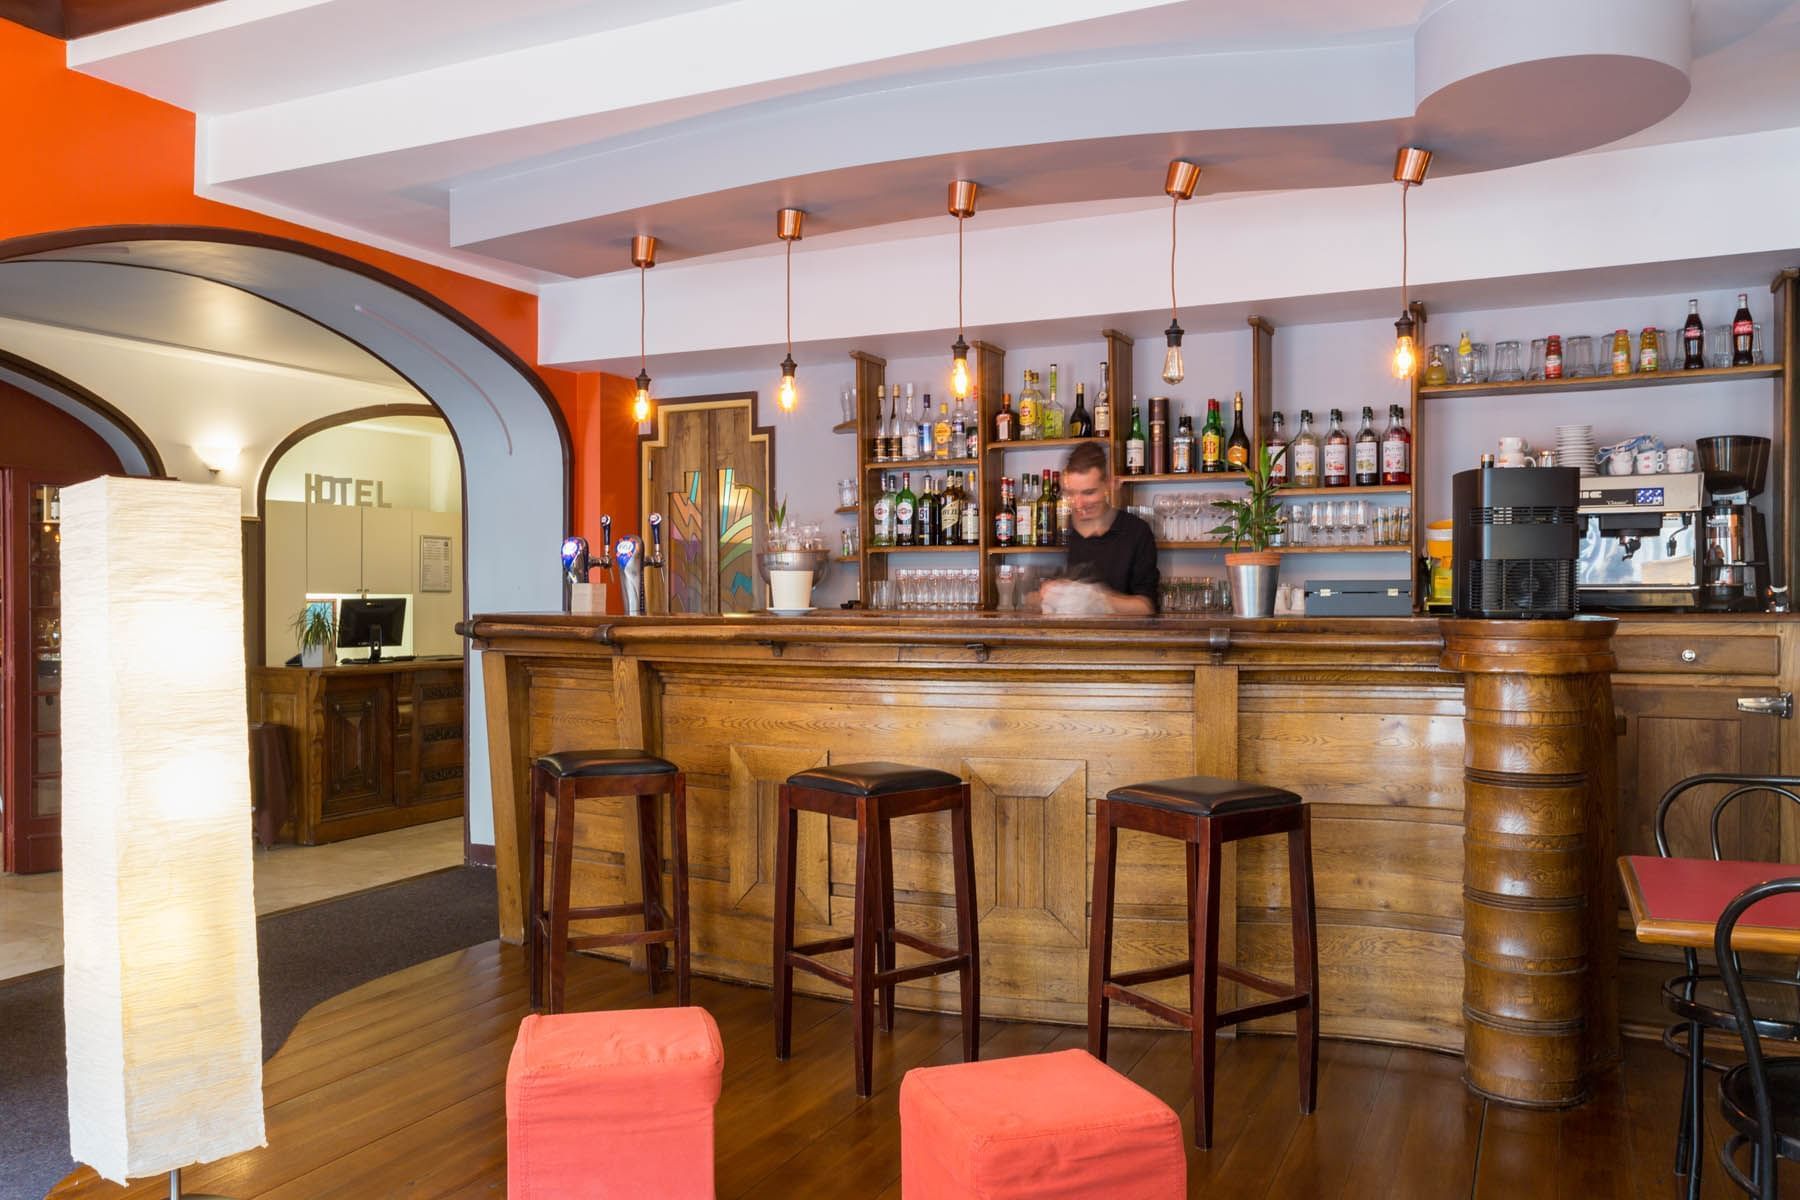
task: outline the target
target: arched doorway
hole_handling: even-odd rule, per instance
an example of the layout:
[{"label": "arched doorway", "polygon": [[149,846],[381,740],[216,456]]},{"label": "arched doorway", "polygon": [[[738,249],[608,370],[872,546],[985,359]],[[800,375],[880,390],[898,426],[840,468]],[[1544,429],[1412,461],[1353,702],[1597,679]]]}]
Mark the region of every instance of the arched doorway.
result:
[{"label": "arched doorway", "polygon": [[[451,425],[463,460],[468,574],[465,602],[469,611],[550,609],[561,605],[561,588],[554,550],[568,525],[570,438],[555,400],[530,366],[472,321],[420,288],[359,261],[295,241],[223,228],[126,226],[83,229],[0,242],[0,272],[11,262],[102,264],[123,269],[173,272],[205,279],[256,295],[331,330],[380,360],[424,395]],[[470,842],[485,847],[494,841],[482,689],[475,679],[468,688],[467,786]]]}]

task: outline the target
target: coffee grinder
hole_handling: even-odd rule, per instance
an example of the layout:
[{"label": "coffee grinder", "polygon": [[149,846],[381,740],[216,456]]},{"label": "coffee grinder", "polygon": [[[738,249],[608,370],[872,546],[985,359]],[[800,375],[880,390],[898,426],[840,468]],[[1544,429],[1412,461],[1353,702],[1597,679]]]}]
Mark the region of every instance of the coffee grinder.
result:
[{"label": "coffee grinder", "polygon": [[1749,502],[1763,490],[1771,445],[1768,438],[1742,435],[1730,435],[1696,439],[1698,464],[1711,500],[1704,512],[1704,553],[1699,601],[1701,609],[1713,611],[1762,611],[1769,584],[1768,552],[1762,514]]}]

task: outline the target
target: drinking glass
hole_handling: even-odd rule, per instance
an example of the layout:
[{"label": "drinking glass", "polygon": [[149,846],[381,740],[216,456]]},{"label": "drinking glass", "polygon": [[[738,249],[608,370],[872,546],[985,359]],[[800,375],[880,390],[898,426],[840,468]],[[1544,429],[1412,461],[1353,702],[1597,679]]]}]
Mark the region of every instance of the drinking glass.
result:
[{"label": "drinking glass", "polygon": [[1411,510],[1409,505],[1396,506],[1395,512],[1397,520],[1396,539],[1396,544],[1411,546],[1412,541],[1411,518]]},{"label": "drinking glass", "polygon": [[1565,350],[1565,376],[1570,378],[1591,377],[1595,372],[1595,366],[1593,350],[1593,339],[1585,335],[1576,335],[1569,338]]},{"label": "drinking glass", "polygon": [[1764,355],[1764,337],[1762,324],[1756,323],[1753,327],[1752,365],[1763,365],[1765,360]]},{"label": "drinking glass", "polygon": [[892,580],[877,580],[870,583],[870,603],[872,608],[879,611],[890,610],[894,607],[894,585]]},{"label": "drinking glass", "polygon": [[1322,546],[1330,545],[1330,504],[1326,502],[1314,501],[1310,507],[1310,544]]},{"label": "drinking glass", "polygon": [[842,390],[840,398],[842,414],[841,418],[842,422],[847,423],[854,421],[856,417],[851,391],[847,388]]},{"label": "drinking glass", "polygon": [[1193,593],[1194,601],[1192,610],[1203,613],[1212,611],[1216,605],[1216,598],[1215,581],[1210,577],[1202,577],[1197,583]]},{"label": "drinking glass", "polygon": [[1717,368],[1729,367],[1731,363],[1732,349],[1732,330],[1730,324],[1715,324],[1706,329],[1707,352],[1706,361],[1708,367]]},{"label": "drinking glass", "polygon": [[1472,347],[1473,359],[1473,377],[1471,381],[1479,383],[1491,381],[1491,359],[1488,345],[1484,343],[1474,343]]},{"label": "drinking glass", "polygon": [[1157,495],[1154,499],[1152,507],[1154,516],[1152,523],[1153,533],[1159,539],[1167,541],[1177,540],[1174,534],[1172,515],[1177,503],[1175,496],[1165,493]]},{"label": "drinking glass", "polygon": [[1531,346],[1531,364],[1526,377],[1533,380],[1542,380],[1545,376],[1545,367],[1547,339],[1543,338],[1532,339]]},{"label": "drinking glass", "polygon": [[1359,499],[1350,502],[1351,521],[1357,532],[1357,545],[1371,545],[1369,507],[1367,501]]},{"label": "drinking glass", "polygon": [[1518,381],[1524,376],[1520,365],[1521,343],[1517,340],[1507,340],[1496,343],[1491,379],[1495,382],[1511,382]]},{"label": "drinking glass", "polygon": [[843,508],[854,508],[857,503],[857,485],[855,479],[845,479],[838,481],[839,493],[839,506]]},{"label": "drinking glass", "polygon": [[996,568],[995,574],[997,605],[998,611],[1011,611],[1015,608],[1016,598],[1015,592],[1016,584],[1015,568],[1010,564],[1003,564]]}]

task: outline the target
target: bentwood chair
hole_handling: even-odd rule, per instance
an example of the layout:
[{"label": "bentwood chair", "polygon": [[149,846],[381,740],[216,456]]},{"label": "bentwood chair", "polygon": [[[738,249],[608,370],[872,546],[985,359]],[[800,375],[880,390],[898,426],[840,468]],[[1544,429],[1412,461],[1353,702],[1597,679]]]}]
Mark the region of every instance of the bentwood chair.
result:
[{"label": "bentwood chair", "polygon": [[[1787,1057],[1771,1060],[1764,1055],[1758,1033],[1761,1022],[1751,1009],[1734,939],[1740,921],[1749,910],[1775,897],[1800,894],[1800,876],[1759,883],[1745,890],[1726,907],[1717,924],[1714,946],[1721,981],[1745,1051],[1745,1062],[1726,1071],[1719,1086],[1721,1111],[1736,1133],[1721,1147],[1721,1165],[1727,1176],[1757,1200],[1778,1200],[1780,1158],[1800,1162],[1800,1057]],[[1736,1154],[1745,1144],[1751,1147],[1751,1164],[1748,1176],[1738,1167]],[[1781,920],[1785,926],[1794,915],[1791,909]]]},{"label": "bentwood chair", "polygon": [[[1640,941],[1681,945],[1685,971],[1662,985],[1663,1002],[1676,1019],[1665,1031],[1662,1043],[1686,1063],[1674,1172],[1687,1178],[1686,1196],[1691,1200],[1700,1197],[1704,1140],[1705,1071],[1723,1072],[1731,1065],[1705,1056],[1705,1034],[1708,1029],[1744,1035],[1717,970],[1703,970],[1699,950],[1712,945],[1718,915],[1728,900],[1746,886],[1788,869],[1779,864],[1735,862],[1721,859],[1721,824],[1736,802],[1754,795],[1774,795],[1800,805],[1800,777],[1707,773],[1680,780],[1663,795],[1656,810],[1654,829],[1658,858],[1631,857],[1621,860]],[[1800,1042],[1800,979],[1750,973],[1741,977],[1754,1017],[1754,1037]],[[1708,813],[1710,858],[1681,858],[1671,854],[1668,827],[1671,812],[1684,796],[1708,785],[1726,789]]]}]

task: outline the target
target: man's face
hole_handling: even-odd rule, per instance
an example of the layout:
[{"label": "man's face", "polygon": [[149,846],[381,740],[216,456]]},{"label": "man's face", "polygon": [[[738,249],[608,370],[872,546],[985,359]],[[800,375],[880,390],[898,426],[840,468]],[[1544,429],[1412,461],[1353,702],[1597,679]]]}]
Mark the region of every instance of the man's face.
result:
[{"label": "man's face", "polygon": [[1063,487],[1070,504],[1071,513],[1075,520],[1085,522],[1095,521],[1104,516],[1110,504],[1108,481],[1105,475],[1097,470],[1066,473],[1063,479]]}]

